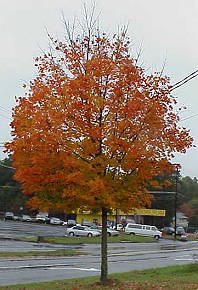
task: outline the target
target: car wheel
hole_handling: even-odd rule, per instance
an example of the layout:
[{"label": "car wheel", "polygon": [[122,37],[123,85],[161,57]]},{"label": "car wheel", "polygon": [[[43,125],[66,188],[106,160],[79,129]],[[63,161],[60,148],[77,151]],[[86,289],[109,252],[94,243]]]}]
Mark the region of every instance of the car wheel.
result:
[{"label": "car wheel", "polygon": [[157,235],[153,237],[157,240],[159,240],[160,237]]},{"label": "car wheel", "polygon": [[74,236],[74,232],[70,232],[69,235],[70,236]]},{"label": "car wheel", "polygon": [[88,233],[87,237],[92,237],[93,236],[92,233]]},{"label": "car wheel", "polygon": [[111,233],[107,232],[107,236],[110,237],[111,235]]},{"label": "car wheel", "polygon": [[129,234],[134,236],[136,234],[132,232]]}]

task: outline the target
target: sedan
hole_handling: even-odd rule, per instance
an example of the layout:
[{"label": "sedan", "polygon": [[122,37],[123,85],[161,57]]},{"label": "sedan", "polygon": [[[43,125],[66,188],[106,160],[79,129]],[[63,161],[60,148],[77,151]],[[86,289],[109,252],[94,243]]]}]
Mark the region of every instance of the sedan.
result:
[{"label": "sedan", "polygon": [[37,214],[36,217],[35,221],[41,223],[47,223],[47,222],[49,218],[47,216],[39,214]]},{"label": "sedan", "polygon": [[53,225],[62,225],[63,223],[63,221],[58,218],[54,217],[53,216],[50,220],[50,224]]},{"label": "sedan", "polygon": [[32,220],[32,218],[28,215],[22,215],[21,220],[21,221],[26,222],[31,222]]},{"label": "sedan", "polygon": [[181,235],[185,234],[185,232],[184,228],[180,226],[181,227],[177,227],[176,229],[176,233],[177,235]]},{"label": "sedan", "polygon": [[[118,231],[113,229],[107,228],[107,235],[110,236],[118,236],[119,234],[119,232]],[[101,234],[102,232],[102,227],[100,226],[94,225],[96,226],[91,226],[90,229],[96,230],[100,232]]]},{"label": "sedan", "polygon": [[161,229],[163,235],[170,234],[170,235],[174,234],[175,230],[174,228],[170,227],[165,227]]},{"label": "sedan", "polygon": [[70,228],[67,228],[66,232],[66,236],[85,236],[89,237],[96,236],[100,236],[101,234],[100,232],[89,228],[84,226],[74,226]]},{"label": "sedan", "polygon": [[12,212],[6,212],[4,216],[4,220],[13,220],[14,218],[14,213]]}]

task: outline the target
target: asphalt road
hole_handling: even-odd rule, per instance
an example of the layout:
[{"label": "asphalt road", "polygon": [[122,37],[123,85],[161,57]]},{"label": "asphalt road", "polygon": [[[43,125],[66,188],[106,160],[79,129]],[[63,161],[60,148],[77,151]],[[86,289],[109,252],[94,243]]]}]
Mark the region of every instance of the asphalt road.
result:
[{"label": "asphalt road", "polygon": [[[57,226],[30,224],[0,221],[0,226],[0,251],[16,251],[41,250],[52,250],[60,248],[69,249],[81,249],[89,254],[85,256],[57,258],[22,258],[0,259],[0,285],[7,285],[40,281],[46,281],[58,279],[63,279],[96,275],[100,275],[100,245],[56,245],[41,243],[20,242],[9,239],[4,239],[5,237],[9,238],[21,235],[44,235],[64,235],[64,227]],[[156,243],[135,244],[131,243],[108,244],[108,261],[109,273],[122,272],[128,271],[136,269],[141,269],[171,265],[192,263],[198,260],[198,243],[173,241],[162,240]]]},{"label": "asphalt road", "polygon": [[[0,259],[0,285],[8,285],[20,283],[25,283],[37,281],[46,281],[58,279],[63,279],[81,277],[95,275],[100,275],[100,255],[96,254],[95,255],[91,255],[75,257],[55,258],[43,258],[21,259]],[[144,269],[153,267],[157,267],[190,263],[197,261],[198,257],[198,247],[196,248],[186,248],[175,250],[154,250],[126,251],[120,251],[118,248],[117,252],[110,252],[108,256],[108,261],[109,273],[123,272],[138,269]]]}]

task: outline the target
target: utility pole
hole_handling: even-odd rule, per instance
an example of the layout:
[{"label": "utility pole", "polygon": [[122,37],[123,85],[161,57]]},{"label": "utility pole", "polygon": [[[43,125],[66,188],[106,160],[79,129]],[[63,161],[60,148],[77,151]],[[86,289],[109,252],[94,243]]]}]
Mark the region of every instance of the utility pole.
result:
[{"label": "utility pole", "polygon": [[174,240],[176,240],[176,236],[177,222],[177,207],[178,191],[178,182],[179,170],[177,165],[175,173],[175,195],[174,210],[174,217],[175,221],[174,228]]},{"label": "utility pole", "polygon": [[116,207],[115,212],[115,230],[117,230],[118,218],[118,209]]}]

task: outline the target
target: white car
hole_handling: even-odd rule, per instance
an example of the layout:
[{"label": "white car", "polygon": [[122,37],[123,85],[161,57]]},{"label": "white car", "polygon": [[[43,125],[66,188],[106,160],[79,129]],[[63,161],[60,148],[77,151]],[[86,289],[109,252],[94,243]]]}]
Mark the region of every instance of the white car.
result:
[{"label": "white car", "polygon": [[50,224],[55,225],[62,225],[63,223],[63,221],[58,218],[54,217],[53,217],[51,218],[50,219]]},{"label": "white car", "polygon": [[[116,230],[108,228],[107,229],[107,235],[110,236],[118,236],[120,233]],[[101,230],[102,232],[102,229]]]},{"label": "white car", "polygon": [[[119,232],[118,231],[113,229],[107,228],[107,235],[110,236],[118,236],[119,234]],[[90,229],[96,230],[100,232],[101,234],[102,232],[102,226],[96,226],[98,225],[94,226],[91,226]]]},{"label": "white car", "polygon": [[32,220],[32,218],[28,215],[22,215],[21,220],[21,221],[26,222],[31,222]]},{"label": "white car", "polygon": [[96,236],[100,236],[101,234],[100,232],[89,228],[90,227],[80,226],[74,226],[70,228],[67,228],[66,232],[66,236],[85,236],[89,237]]}]

